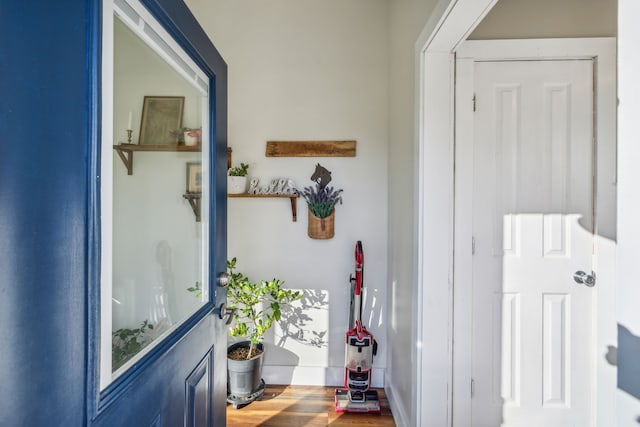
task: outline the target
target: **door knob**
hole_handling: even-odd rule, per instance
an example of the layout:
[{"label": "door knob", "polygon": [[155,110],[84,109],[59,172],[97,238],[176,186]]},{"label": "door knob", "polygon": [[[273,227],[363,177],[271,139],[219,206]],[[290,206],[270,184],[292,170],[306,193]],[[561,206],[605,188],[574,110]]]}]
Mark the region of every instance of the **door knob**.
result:
[{"label": "door knob", "polygon": [[233,319],[233,315],[235,314],[236,310],[234,307],[233,309],[226,307],[226,303],[221,303],[214,311],[214,312],[219,318],[219,319],[223,320],[226,315],[227,319],[225,323],[227,325],[229,325]]},{"label": "door knob", "polygon": [[595,274],[592,270],[591,274],[587,274],[586,272],[582,271],[576,271],[573,276],[575,282],[579,284],[583,284],[587,286],[587,287],[591,287],[595,286]]},{"label": "door knob", "polygon": [[229,285],[230,277],[228,273],[226,272],[222,272],[217,275],[216,282],[217,286],[222,287],[227,287]]}]

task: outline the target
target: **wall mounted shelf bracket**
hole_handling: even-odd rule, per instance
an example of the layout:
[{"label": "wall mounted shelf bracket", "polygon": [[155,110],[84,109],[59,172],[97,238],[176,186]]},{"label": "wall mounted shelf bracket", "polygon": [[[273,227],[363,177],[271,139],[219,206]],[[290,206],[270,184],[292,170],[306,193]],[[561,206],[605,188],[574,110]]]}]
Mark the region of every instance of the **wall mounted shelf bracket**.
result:
[{"label": "wall mounted shelf bracket", "polygon": [[182,197],[188,201],[196,218],[196,222],[201,222],[201,193],[185,193]]}]

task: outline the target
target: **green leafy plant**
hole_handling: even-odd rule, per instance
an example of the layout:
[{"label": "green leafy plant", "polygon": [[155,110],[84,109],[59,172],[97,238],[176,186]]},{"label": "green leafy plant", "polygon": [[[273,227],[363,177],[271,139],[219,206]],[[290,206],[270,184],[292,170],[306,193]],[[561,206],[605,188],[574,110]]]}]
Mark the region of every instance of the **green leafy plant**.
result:
[{"label": "green leafy plant", "polygon": [[199,299],[202,297],[202,284],[200,281],[196,281],[194,286],[192,287],[187,288],[188,291],[194,293],[194,296]]},{"label": "green leafy plant", "polygon": [[186,127],[182,127],[175,130],[169,132],[171,136],[172,136],[177,139],[176,140],[178,144],[184,143],[184,132],[192,130],[192,129]]},{"label": "green leafy plant", "polygon": [[302,298],[303,292],[282,288],[284,282],[278,279],[267,281],[254,282],[236,270],[236,257],[226,263],[230,278],[227,295],[229,308],[235,309],[234,318],[236,322],[229,332],[231,336],[248,338],[251,342],[250,348],[247,357],[249,359],[254,356],[255,346],[263,340],[265,332],[273,326],[273,322],[281,319],[281,306]]},{"label": "green leafy plant", "polygon": [[342,189],[334,190],[334,187],[325,186],[323,187],[319,182],[314,186],[305,187],[301,194],[307,203],[308,207],[315,216],[319,218],[325,218],[329,217],[338,203],[342,204]]},{"label": "green leafy plant", "polygon": [[122,328],[117,330],[112,333],[112,359],[113,371],[115,371],[150,343],[150,339],[145,336],[148,330],[153,330],[154,326],[148,320],[144,320],[139,328],[135,329]]},{"label": "green leafy plant", "polygon": [[248,172],[249,165],[241,162],[240,166],[238,166],[234,167],[229,170],[229,176],[247,176]]}]

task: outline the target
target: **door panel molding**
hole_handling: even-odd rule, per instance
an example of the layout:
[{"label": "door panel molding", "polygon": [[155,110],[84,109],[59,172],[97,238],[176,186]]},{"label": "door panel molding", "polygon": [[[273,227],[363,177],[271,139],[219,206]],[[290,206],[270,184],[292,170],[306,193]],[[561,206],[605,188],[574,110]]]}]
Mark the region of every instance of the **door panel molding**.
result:
[{"label": "door panel molding", "polygon": [[213,364],[214,360],[213,353],[213,348],[210,350],[190,375],[185,380],[185,427],[209,426],[213,415],[212,408],[210,403],[213,398]]}]

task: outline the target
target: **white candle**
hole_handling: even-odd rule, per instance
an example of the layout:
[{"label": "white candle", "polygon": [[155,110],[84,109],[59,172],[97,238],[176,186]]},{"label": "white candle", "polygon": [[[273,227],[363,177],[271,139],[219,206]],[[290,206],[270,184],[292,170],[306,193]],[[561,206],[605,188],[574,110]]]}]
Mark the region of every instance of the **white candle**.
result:
[{"label": "white candle", "polygon": [[132,129],[132,113],[130,110],[128,117],[128,125],[127,129],[130,130]]}]

